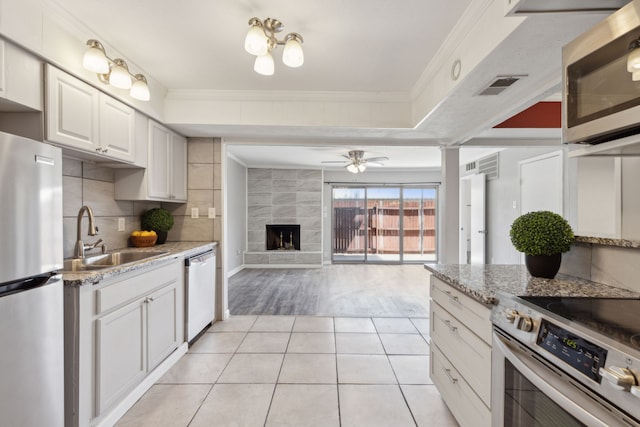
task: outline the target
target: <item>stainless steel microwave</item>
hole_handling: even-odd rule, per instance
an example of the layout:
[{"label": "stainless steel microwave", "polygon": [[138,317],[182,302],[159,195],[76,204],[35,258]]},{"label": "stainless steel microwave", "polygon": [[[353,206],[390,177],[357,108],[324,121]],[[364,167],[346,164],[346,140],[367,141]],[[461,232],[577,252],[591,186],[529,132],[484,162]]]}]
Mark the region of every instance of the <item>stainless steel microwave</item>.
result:
[{"label": "stainless steel microwave", "polygon": [[594,144],[616,140],[640,133],[640,0],[634,0],[609,16],[603,21],[568,44],[563,49],[563,115],[562,120],[563,142]]}]

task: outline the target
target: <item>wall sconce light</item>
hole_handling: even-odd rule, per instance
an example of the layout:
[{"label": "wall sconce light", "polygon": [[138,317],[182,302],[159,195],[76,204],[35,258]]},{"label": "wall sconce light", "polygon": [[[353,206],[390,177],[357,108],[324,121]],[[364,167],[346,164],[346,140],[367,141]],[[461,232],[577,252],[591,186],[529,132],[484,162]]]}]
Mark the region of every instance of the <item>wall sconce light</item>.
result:
[{"label": "wall sconce light", "polygon": [[120,58],[112,59],[108,57],[102,44],[98,41],[94,39],[89,39],[86,43],[88,47],[83,58],[83,65],[85,69],[97,73],[99,81],[121,89],[129,90],[132,98],[143,101],[150,101],[150,93],[146,78],[143,74],[133,74],[129,71],[127,63]]},{"label": "wall sconce light", "polygon": [[283,56],[283,63],[288,66],[294,68],[300,67],[304,61],[304,57],[302,47],[303,39],[301,35],[297,33],[290,33],[285,36],[283,40],[278,40],[275,35],[283,30],[284,26],[279,20],[270,18],[263,21],[254,17],[249,22],[250,28],[245,39],[245,50],[249,53],[256,56],[253,70],[260,74],[269,76],[274,74],[274,61],[270,51],[279,45],[284,45]]},{"label": "wall sconce light", "polygon": [[627,71],[632,73],[632,81],[640,81],[640,39],[636,39],[630,43],[629,48],[630,52],[627,57]]}]

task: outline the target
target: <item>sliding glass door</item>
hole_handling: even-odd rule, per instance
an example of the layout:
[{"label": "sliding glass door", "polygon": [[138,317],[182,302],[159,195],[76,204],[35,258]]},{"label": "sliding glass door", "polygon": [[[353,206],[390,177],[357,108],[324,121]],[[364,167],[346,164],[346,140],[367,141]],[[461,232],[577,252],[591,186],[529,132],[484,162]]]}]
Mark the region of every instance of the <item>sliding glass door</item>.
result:
[{"label": "sliding glass door", "polygon": [[367,262],[390,263],[436,261],[436,211],[437,191],[436,187],[412,186],[347,186],[332,188],[332,261],[337,262]]}]

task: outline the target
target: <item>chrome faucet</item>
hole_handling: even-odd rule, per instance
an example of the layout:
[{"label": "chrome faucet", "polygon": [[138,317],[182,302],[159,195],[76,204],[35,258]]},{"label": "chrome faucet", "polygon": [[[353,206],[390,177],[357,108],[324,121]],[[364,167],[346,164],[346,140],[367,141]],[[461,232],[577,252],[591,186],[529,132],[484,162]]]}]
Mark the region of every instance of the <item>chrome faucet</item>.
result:
[{"label": "chrome faucet", "polygon": [[[79,259],[84,258],[85,250],[95,249],[102,241],[100,238],[96,243],[85,245],[81,236],[81,226],[84,213],[87,212],[89,223],[88,236],[94,236],[98,234],[98,227],[94,223],[94,218],[92,209],[88,206],[84,205],[79,211],[77,218],[77,238],[74,251],[74,258]],[[105,245],[102,245],[103,253],[106,249]]]}]

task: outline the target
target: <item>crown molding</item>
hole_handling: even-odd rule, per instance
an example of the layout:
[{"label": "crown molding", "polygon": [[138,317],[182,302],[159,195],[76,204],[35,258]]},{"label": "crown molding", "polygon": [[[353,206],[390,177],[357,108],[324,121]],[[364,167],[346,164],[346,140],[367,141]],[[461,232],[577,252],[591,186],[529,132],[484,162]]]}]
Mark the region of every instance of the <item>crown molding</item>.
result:
[{"label": "crown molding", "polygon": [[243,91],[221,90],[169,90],[166,96],[166,100],[231,101],[241,102],[248,101],[289,102],[355,102],[378,103],[410,103],[411,101],[409,93],[397,92],[331,92],[309,91]]}]

